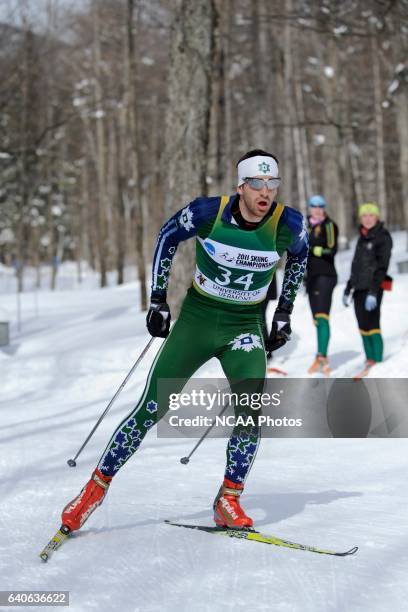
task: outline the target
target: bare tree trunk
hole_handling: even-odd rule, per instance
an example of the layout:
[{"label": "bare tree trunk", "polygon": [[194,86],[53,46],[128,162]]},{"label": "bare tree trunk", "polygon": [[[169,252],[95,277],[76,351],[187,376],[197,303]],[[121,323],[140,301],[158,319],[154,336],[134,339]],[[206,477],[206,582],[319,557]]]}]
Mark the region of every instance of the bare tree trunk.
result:
[{"label": "bare tree trunk", "polygon": [[[116,114],[114,112],[107,120],[108,139],[107,158],[107,181],[106,188],[107,200],[109,203],[107,211],[107,240],[109,244],[109,251],[111,259],[109,268],[114,268],[117,261],[117,251],[118,245],[117,241],[118,207],[118,181],[117,177],[118,171],[118,165],[117,124]],[[120,284],[118,280],[117,278],[117,283]]]},{"label": "bare tree trunk", "polygon": [[138,99],[137,82],[138,65],[136,59],[135,39],[133,30],[134,26],[133,21],[135,5],[135,0],[128,0],[127,30],[128,52],[128,84],[130,111],[129,115],[130,119],[130,127],[132,147],[132,163],[133,177],[135,184],[135,191],[136,199],[134,211],[135,215],[136,251],[137,267],[140,284],[141,310],[147,310],[146,271],[146,267],[144,241],[145,213],[143,203],[143,195],[140,172],[140,151],[139,136],[140,132],[138,108],[137,103]]},{"label": "bare tree trunk", "polygon": [[[351,178],[350,187],[352,193],[358,204],[364,202],[364,194],[363,185],[359,161],[359,150],[355,143],[355,135],[352,127],[347,127],[352,125],[351,107],[353,96],[351,81],[346,75],[346,79],[344,84],[347,98],[345,109],[345,122],[347,126],[344,131],[344,140],[346,149],[346,153],[349,162]],[[349,240],[352,227],[354,228],[355,219],[353,217],[351,206],[350,207],[350,212],[348,216],[347,237]],[[353,211],[357,212],[355,206]]]},{"label": "bare tree trunk", "polygon": [[82,250],[85,255],[85,245],[86,247],[86,258],[88,263],[93,270],[96,269],[96,252],[97,250],[95,232],[95,219],[93,215],[94,211],[93,201],[89,187],[89,173],[88,164],[85,152],[85,146],[83,146],[83,163],[81,167],[81,181],[80,183],[82,208],[82,215],[83,223],[81,227],[81,238]]},{"label": "bare tree trunk", "polygon": [[395,107],[395,116],[398,134],[399,154],[399,162],[401,186],[401,194],[402,202],[400,220],[402,227],[406,228],[407,236],[407,242],[406,247],[408,251],[408,174],[407,170],[408,166],[408,97],[407,70],[406,62],[402,61],[406,57],[408,50],[408,42],[402,28],[398,32],[394,34],[393,51],[393,67],[399,66],[398,72],[394,72],[394,77],[398,76],[399,86],[393,94],[393,100]]},{"label": "bare tree trunk", "polygon": [[375,109],[374,113],[376,130],[376,150],[377,172],[377,184],[378,202],[383,220],[387,221],[387,208],[385,178],[384,147],[383,120],[382,101],[382,92],[380,66],[379,47],[377,38],[374,34],[371,39],[371,53],[373,69],[374,105]]},{"label": "bare tree trunk", "polygon": [[104,288],[107,284],[107,266],[108,252],[106,206],[106,178],[105,155],[105,142],[104,115],[102,111],[101,60],[100,31],[100,22],[99,11],[96,0],[93,3],[94,34],[93,43],[94,79],[95,97],[97,105],[96,132],[96,166],[98,189],[98,197],[97,201],[98,211],[97,229],[98,231],[98,254],[100,270],[100,286]]},{"label": "bare tree trunk", "polygon": [[254,0],[250,3],[252,11],[251,30],[252,54],[252,73],[251,77],[253,93],[255,94],[255,102],[257,109],[256,119],[253,126],[253,141],[256,148],[269,149],[268,144],[272,139],[272,131],[270,117],[271,110],[270,105],[270,89],[267,84],[275,77],[270,73],[271,69],[270,62],[266,61],[269,56],[269,51],[268,38],[265,25],[265,18],[266,12],[264,4],[264,0]]},{"label": "bare tree trunk", "polygon": [[333,216],[339,227],[339,244],[341,248],[345,248],[347,241],[347,222],[343,190],[340,179],[339,166],[339,160],[341,145],[339,141],[338,129],[334,124],[326,127],[325,135],[326,139],[323,152],[323,192],[329,204],[337,213]]},{"label": "bare tree trunk", "polygon": [[[164,191],[163,187],[162,172],[166,173],[166,169],[161,167],[161,163],[155,164],[150,168],[149,179],[149,194],[153,202],[160,202],[159,206],[150,207],[149,214],[149,220],[150,234],[145,237],[145,252],[149,254],[153,253],[158,231],[163,223],[164,219]],[[162,152],[162,131],[163,115],[157,95],[154,95],[152,101],[153,114],[152,119],[151,137],[149,141],[149,151],[150,159],[155,160],[160,160]]]},{"label": "bare tree trunk", "polygon": [[296,146],[300,149],[300,157],[302,161],[302,176],[298,176],[302,183],[302,191],[298,193],[301,197],[300,208],[305,215],[307,212],[307,198],[312,192],[311,174],[310,165],[310,157],[308,149],[307,137],[305,123],[305,113],[302,86],[302,82],[300,62],[300,53],[299,36],[294,36],[291,42],[291,48],[293,56],[292,71],[292,89],[291,93],[294,97],[294,104],[296,121],[297,125],[295,138],[298,142]]},{"label": "bare tree trunk", "polygon": [[112,266],[116,259],[116,234],[115,230],[116,224],[116,213],[115,206],[117,199],[117,174],[118,156],[116,128],[116,116],[113,112],[112,115],[107,121],[108,138],[107,157],[107,177],[106,190],[108,206],[107,209],[107,239],[109,246],[109,252],[112,259]]},{"label": "bare tree trunk", "polygon": [[90,238],[89,242],[90,250],[90,262],[93,270],[97,270],[98,254],[98,227],[94,220],[97,219],[98,209],[98,205],[96,199],[95,194],[88,191],[89,194],[87,212],[87,218],[88,234]]},{"label": "bare tree trunk", "polygon": [[302,161],[302,186],[304,186],[304,196],[303,193],[300,203],[300,208],[305,215],[307,211],[307,207],[306,203],[308,195],[312,193],[312,189],[310,165],[310,159],[307,140],[306,129],[304,125],[305,119],[303,104],[303,97],[301,89],[301,85],[297,75],[294,84],[295,88],[296,110],[296,117],[298,125],[296,138],[299,141],[297,145],[300,150],[300,157]]},{"label": "bare tree trunk", "polygon": [[406,88],[402,91],[398,92],[395,97],[396,115],[398,130],[400,153],[400,162],[402,189],[402,203],[404,224],[405,228],[408,228],[408,174],[407,170],[408,166],[408,92]]},{"label": "bare tree trunk", "polygon": [[53,292],[56,288],[56,284],[58,272],[59,262],[58,254],[59,250],[59,235],[58,230],[54,222],[54,224],[51,230],[52,236],[51,242],[52,246],[51,269],[51,280],[50,287]]},{"label": "bare tree trunk", "polygon": [[[77,271],[77,281],[80,285],[83,279],[82,276],[82,264],[84,257],[84,243],[86,222],[84,212],[84,199],[78,196],[75,200],[75,231],[76,235],[75,256]],[[82,172],[80,177],[82,180]]]},{"label": "bare tree trunk", "polygon": [[22,107],[22,112],[20,124],[20,134],[19,139],[21,152],[18,166],[19,170],[19,195],[16,246],[16,257],[15,266],[17,281],[17,290],[20,294],[23,290],[23,283],[25,263],[27,254],[26,249],[28,233],[26,222],[26,214],[28,209],[29,191],[29,171],[28,152],[30,133],[30,88],[31,58],[33,35],[28,24],[25,5],[20,6],[24,33],[22,77],[21,85]]},{"label": "bare tree trunk", "polygon": [[118,150],[117,155],[118,160],[116,177],[117,179],[117,190],[116,194],[117,204],[116,229],[116,264],[118,275],[117,283],[121,285],[124,281],[124,273],[127,241],[126,224],[125,196],[126,190],[126,104],[119,110],[117,146]]},{"label": "bare tree trunk", "polygon": [[223,161],[225,168],[225,178],[223,191],[230,194],[236,181],[233,174],[232,153],[232,94],[231,87],[229,81],[229,73],[231,61],[230,54],[230,49],[232,32],[231,23],[231,0],[221,0],[222,12],[221,11],[222,29],[222,41],[223,81],[224,119],[224,126],[225,140],[224,145],[225,153]]},{"label": "bare tree trunk", "polygon": [[359,167],[358,158],[355,150],[355,146],[353,141],[352,134],[347,137],[347,145],[350,164],[352,179],[353,189],[358,203],[362,203],[364,200],[364,196],[363,187],[361,179],[361,175]]},{"label": "bare tree trunk", "polygon": [[[298,51],[296,42],[292,38],[291,26],[286,23],[285,38],[285,73],[288,77],[288,81],[285,101],[287,105],[290,122],[293,127],[292,129],[295,158],[295,163],[297,182],[298,206],[305,215],[306,211],[306,201],[307,197],[306,190],[306,184],[304,166],[306,162],[302,153],[302,142],[301,129],[298,123],[298,118],[296,104],[296,97],[295,88],[296,88],[293,57]],[[285,0],[286,14],[291,14],[293,9],[292,0]]]},{"label": "bare tree trunk", "polygon": [[35,270],[35,282],[34,287],[38,290],[41,286],[41,269],[40,265],[41,265],[39,254],[39,237],[38,226],[33,226],[31,233],[31,241],[32,245],[30,246],[30,250],[32,254],[32,263]]},{"label": "bare tree trunk", "polygon": [[[224,161],[223,148],[224,136],[224,119],[223,114],[224,100],[223,85],[225,77],[224,73],[222,41],[222,25],[219,14],[217,9],[214,30],[214,52],[213,56],[214,60],[213,73],[211,81],[211,104],[209,133],[208,164],[207,172],[209,177],[211,177],[210,186],[210,193],[219,194],[222,190],[222,185],[226,169]],[[221,12],[223,6],[219,3]]]},{"label": "bare tree trunk", "polygon": [[347,229],[349,222],[347,208],[345,202],[344,191],[341,176],[341,169],[344,163],[343,139],[338,126],[342,120],[339,109],[340,103],[339,64],[337,51],[334,40],[330,38],[327,44],[327,57],[328,65],[333,69],[334,73],[332,77],[322,74],[322,87],[324,95],[327,120],[329,124],[325,131],[325,143],[323,147],[323,192],[330,206],[334,208],[336,212],[334,216],[339,228],[339,248],[345,248],[348,243],[347,237],[348,233]]},{"label": "bare tree trunk", "polygon": [[[173,24],[169,82],[169,100],[166,118],[165,159],[168,177],[168,189],[166,193],[166,213],[170,215],[197,196],[206,194],[206,177],[209,131],[209,116],[211,104],[211,87],[214,26],[214,4],[212,0],[197,0],[193,3],[186,0],[182,0],[177,18]],[[177,316],[186,289],[191,283],[194,261],[194,244],[190,241],[183,245],[173,265],[170,287],[169,298],[173,314]]]},{"label": "bare tree trunk", "polygon": [[[293,77],[293,73],[290,24],[289,19],[285,20],[283,35],[284,46],[283,55],[283,81],[284,103],[285,112],[281,112],[281,116],[284,120],[284,123],[292,123],[293,117],[291,82]],[[282,190],[284,198],[290,205],[294,205],[293,180],[293,127],[290,125],[283,128],[283,173],[283,188]],[[284,8],[287,15],[291,13],[292,9],[292,0],[285,0],[284,4]],[[288,115],[286,109],[290,109]]]}]

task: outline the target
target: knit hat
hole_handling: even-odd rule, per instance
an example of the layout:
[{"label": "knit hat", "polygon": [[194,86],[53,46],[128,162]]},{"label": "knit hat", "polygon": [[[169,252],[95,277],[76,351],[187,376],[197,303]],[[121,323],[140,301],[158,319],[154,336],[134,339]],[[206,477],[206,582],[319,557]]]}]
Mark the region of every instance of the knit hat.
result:
[{"label": "knit hat", "polygon": [[308,206],[311,207],[320,207],[325,208],[327,205],[326,201],[324,197],[320,195],[312,195],[308,200]]},{"label": "knit hat", "polygon": [[367,202],[369,203],[364,203],[359,205],[358,212],[358,216],[360,217],[365,214],[372,214],[378,217],[379,218],[380,216],[380,212],[378,204],[373,202]]}]

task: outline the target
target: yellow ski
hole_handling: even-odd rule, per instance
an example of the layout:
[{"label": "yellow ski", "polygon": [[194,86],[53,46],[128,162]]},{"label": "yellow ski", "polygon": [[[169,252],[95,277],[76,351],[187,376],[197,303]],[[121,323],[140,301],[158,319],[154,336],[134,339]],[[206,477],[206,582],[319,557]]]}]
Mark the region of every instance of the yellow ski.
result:
[{"label": "yellow ski", "polygon": [[285,547],[299,550],[303,550],[320,554],[339,556],[347,556],[355,554],[359,548],[356,546],[344,552],[339,552],[315,547],[285,540],[275,536],[266,535],[251,529],[239,529],[224,527],[209,527],[197,525],[192,525],[174,522],[167,520],[165,522],[170,525],[203,531],[211,534],[252,541],[267,544]]},{"label": "yellow ski", "polygon": [[57,532],[45,547],[39,555],[43,562],[47,562],[49,558],[50,558],[54,551],[61,547],[64,542],[68,539],[70,533],[70,529],[63,524]]}]

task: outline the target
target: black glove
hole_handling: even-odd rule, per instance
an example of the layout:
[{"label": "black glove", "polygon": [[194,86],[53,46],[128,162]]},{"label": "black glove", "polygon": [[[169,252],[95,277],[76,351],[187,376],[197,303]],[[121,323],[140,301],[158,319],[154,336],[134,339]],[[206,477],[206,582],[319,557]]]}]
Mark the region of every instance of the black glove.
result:
[{"label": "black glove", "polygon": [[342,298],[342,302],[345,307],[348,307],[350,303],[351,298],[350,297],[351,292],[352,288],[351,281],[349,280],[346,285]]},{"label": "black glove", "polygon": [[282,347],[290,338],[291,333],[290,318],[293,308],[293,304],[283,302],[278,305],[272,323],[272,327],[266,346],[267,355],[269,359],[272,352]]},{"label": "black glove", "polygon": [[170,310],[168,304],[160,298],[151,297],[151,304],[146,319],[147,329],[152,336],[157,337],[165,338],[168,336],[169,332],[171,317]]}]

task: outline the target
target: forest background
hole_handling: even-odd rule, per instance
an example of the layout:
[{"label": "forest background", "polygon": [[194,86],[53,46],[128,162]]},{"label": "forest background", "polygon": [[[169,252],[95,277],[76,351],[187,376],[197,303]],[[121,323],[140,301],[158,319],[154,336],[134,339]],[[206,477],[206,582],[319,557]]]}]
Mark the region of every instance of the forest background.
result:
[{"label": "forest background", "polygon": [[[158,230],[167,218],[197,196],[235,193],[237,159],[250,148],[264,148],[279,157],[282,183],[278,199],[306,213],[307,198],[314,193],[323,193],[329,204],[329,212],[340,227],[340,247],[345,249],[357,230],[357,206],[366,200],[379,202],[382,218],[391,230],[408,228],[408,0],[325,0],[321,3],[314,0],[87,0],[71,2],[64,0],[1,0],[0,13],[0,264],[14,267],[19,291],[24,291],[24,272],[28,265],[37,269],[37,287],[41,287],[43,266],[52,266],[51,287],[55,287],[60,262],[76,261],[79,281],[86,263],[100,274],[100,287],[105,287],[113,270],[116,284],[123,284],[130,269],[136,270],[141,284],[140,309],[146,309],[149,292],[149,271]],[[194,244],[181,244],[172,271],[170,302],[176,312],[192,274]]]}]

